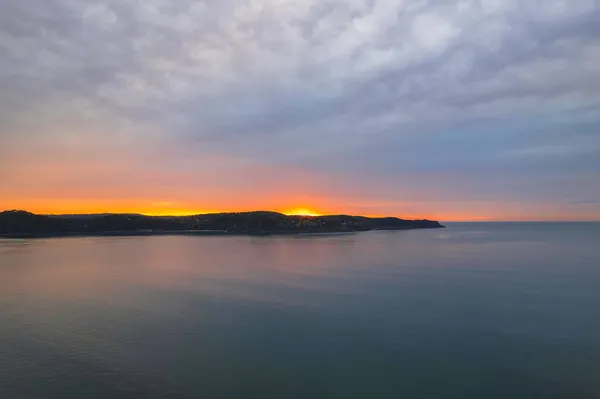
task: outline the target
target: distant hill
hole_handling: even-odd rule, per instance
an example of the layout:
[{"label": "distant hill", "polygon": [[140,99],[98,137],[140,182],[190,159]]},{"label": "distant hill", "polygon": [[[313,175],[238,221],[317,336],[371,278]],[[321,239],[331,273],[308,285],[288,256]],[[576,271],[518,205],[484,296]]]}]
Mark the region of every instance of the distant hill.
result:
[{"label": "distant hill", "polygon": [[[88,219],[99,217],[109,216],[115,214],[109,213],[98,213],[96,214],[54,214],[44,215],[46,216],[54,218],[59,218],[63,219],[67,218]],[[120,214],[118,215],[129,216],[142,216],[141,214],[137,214],[131,213],[133,214]]]},{"label": "distant hill", "polygon": [[56,215],[39,215],[24,211],[14,210],[0,212],[0,237],[44,237],[82,235],[140,235],[175,234],[252,234],[256,235],[337,232],[347,232],[377,230],[396,230],[434,228],[444,228],[438,221],[422,220],[406,220],[393,217],[379,218],[371,218],[360,216],[339,215],[319,216],[291,216],[265,211],[205,214],[189,216],[148,216],[136,214]]}]

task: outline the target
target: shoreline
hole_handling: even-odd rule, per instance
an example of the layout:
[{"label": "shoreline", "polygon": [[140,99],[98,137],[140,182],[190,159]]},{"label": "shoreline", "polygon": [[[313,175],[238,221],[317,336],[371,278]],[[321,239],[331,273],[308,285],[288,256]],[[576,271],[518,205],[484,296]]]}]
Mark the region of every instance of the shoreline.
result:
[{"label": "shoreline", "polygon": [[96,236],[131,236],[176,235],[204,236],[219,235],[237,235],[258,236],[281,235],[347,233],[376,230],[399,230],[444,228],[439,222],[428,220],[407,220],[394,217],[374,218],[346,215],[308,216],[290,216],[268,211],[196,215],[192,216],[155,217],[139,215],[116,214],[94,215],[37,215],[29,212],[16,210],[0,212],[0,238],[38,238]]},{"label": "shoreline", "polygon": [[205,230],[139,231],[116,231],[92,232],[23,233],[0,234],[0,240],[7,239],[36,239],[59,238],[109,237],[136,237],[159,236],[195,236],[199,237],[222,236],[247,236],[251,237],[268,236],[302,236],[349,235],[363,232],[376,231],[391,231],[424,230],[446,228],[446,226],[438,227],[418,227],[410,228],[355,230],[315,231],[259,231],[253,232],[231,231]]}]

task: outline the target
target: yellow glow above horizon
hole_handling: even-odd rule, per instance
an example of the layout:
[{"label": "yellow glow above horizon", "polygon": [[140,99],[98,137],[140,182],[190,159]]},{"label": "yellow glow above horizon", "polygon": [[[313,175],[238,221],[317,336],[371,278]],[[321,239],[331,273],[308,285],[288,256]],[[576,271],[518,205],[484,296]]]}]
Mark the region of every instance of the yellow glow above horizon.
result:
[{"label": "yellow glow above horizon", "polygon": [[285,215],[292,216],[321,216],[321,214],[307,208],[296,208],[298,209],[293,209],[289,211],[283,212]]},{"label": "yellow glow above horizon", "polygon": [[[109,198],[91,195],[72,198],[63,198],[43,197],[31,195],[19,197],[4,197],[0,194],[0,210],[20,209],[39,214],[84,214],[107,213],[136,213],[153,216],[182,216],[211,213],[228,212],[244,212],[260,210],[269,210],[288,215],[317,216],[336,214],[361,215],[371,217],[394,216],[406,219],[428,219],[442,222],[463,221],[587,221],[600,220],[600,215],[594,212],[582,213],[557,212],[551,205],[533,217],[533,210],[510,207],[511,204],[461,203],[452,207],[453,203],[435,202],[419,208],[418,204],[404,203],[398,207],[391,205],[376,206],[367,201],[349,204],[336,202],[325,198],[307,198],[303,201],[295,198],[268,196],[244,197],[243,202],[234,196],[223,195],[224,200],[219,202],[219,206],[214,206],[217,201],[196,202],[184,200],[171,200],[136,198]],[[310,205],[298,206],[297,203],[309,203]]]},{"label": "yellow glow above horizon", "polygon": [[183,210],[168,210],[164,211],[155,211],[139,212],[140,214],[148,216],[191,216],[196,215],[214,213],[218,213],[213,211],[203,211]]}]

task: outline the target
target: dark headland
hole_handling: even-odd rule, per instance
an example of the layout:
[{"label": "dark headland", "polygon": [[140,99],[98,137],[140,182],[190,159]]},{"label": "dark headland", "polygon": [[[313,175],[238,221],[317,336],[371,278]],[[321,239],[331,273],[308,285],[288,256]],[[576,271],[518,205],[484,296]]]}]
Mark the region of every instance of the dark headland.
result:
[{"label": "dark headland", "polygon": [[361,216],[338,215],[318,216],[285,215],[280,213],[263,211],[248,212],[203,214],[190,216],[150,216],[135,214],[56,215],[39,215],[24,211],[13,210],[0,212],[0,237],[13,238],[110,235],[120,236],[147,235],[258,235],[285,234],[354,232],[376,230],[395,230],[444,228],[439,222],[427,220],[406,220],[393,217],[373,218]]}]

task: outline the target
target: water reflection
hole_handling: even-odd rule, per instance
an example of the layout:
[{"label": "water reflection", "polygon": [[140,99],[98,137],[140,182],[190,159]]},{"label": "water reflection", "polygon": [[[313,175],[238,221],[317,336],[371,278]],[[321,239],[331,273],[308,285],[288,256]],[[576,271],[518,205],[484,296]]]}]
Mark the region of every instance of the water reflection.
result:
[{"label": "water reflection", "polygon": [[587,225],[451,225],[449,229],[320,236],[264,237],[179,237],[81,238],[0,241],[0,312],[4,326],[0,331],[0,397],[112,397],[312,398],[483,397],[592,397],[600,391],[595,383],[600,356],[600,323],[595,316],[600,305],[600,255],[595,247],[600,240],[600,228]]}]

